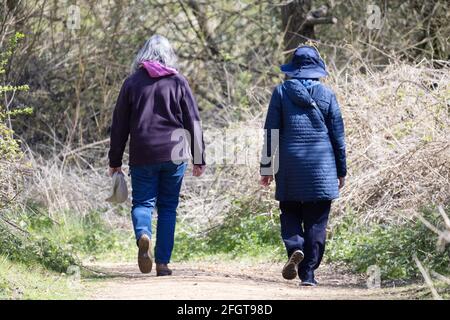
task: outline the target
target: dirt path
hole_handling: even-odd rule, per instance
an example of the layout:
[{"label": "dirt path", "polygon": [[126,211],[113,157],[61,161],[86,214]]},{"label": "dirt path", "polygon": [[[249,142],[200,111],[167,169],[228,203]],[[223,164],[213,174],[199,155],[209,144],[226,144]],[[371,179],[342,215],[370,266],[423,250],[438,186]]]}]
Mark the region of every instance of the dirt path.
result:
[{"label": "dirt path", "polygon": [[135,264],[96,264],[94,267],[108,273],[101,281],[85,281],[89,293],[88,297],[92,299],[222,299],[363,299],[407,299],[412,287],[406,287],[375,289],[370,290],[366,289],[364,280],[354,275],[343,273],[330,266],[323,266],[316,275],[321,285],[315,288],[299,287],[297,280],[289,281],[282,279],[280,272],[280,264],[263,263],[265,264],[230,262],[218,263],[191,262],[187,263],[172,263],[174,273],[173,277],[156,277],[154,270],[150,275],[141,275]]}]

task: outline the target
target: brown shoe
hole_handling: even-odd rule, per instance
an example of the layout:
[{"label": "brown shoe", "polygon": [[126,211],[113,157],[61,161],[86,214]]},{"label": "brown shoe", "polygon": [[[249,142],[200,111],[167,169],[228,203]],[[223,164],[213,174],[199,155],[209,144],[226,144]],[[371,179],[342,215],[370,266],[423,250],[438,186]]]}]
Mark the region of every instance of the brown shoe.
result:
[{"label": "brown shoe", "polygon": [[168,276],[172,275],[172,271],[168,266],[167,264],[161,264],[157,263],[156,266],[157,277],[158,276]]},{"label": "brown shoe", "polygon": [[138,264],[139,268],[142,273],[150,273],[152,269],[152,265],[153,261],[152,262],[151,247],[151,239],[145,234],[143,234],[140,238],[138,242],[139,251],[138,252]]},{"label": "brown shoe", "polygon": [[294,279],[297,275],[297,271],[299,263],[303,260],[304,256],[303,252],[300,250],[295,250],[289,258],[282,271],[282,275],[284,279],[290,280]]}]

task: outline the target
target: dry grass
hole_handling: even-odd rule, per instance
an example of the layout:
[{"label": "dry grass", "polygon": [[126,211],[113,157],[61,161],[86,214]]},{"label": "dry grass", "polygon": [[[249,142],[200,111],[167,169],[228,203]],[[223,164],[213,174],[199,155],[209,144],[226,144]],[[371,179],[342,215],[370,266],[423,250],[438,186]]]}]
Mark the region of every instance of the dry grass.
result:
[{"label": "dry grass", "polygon": [[49,216],[54,217],[61,213],[76,214],[82,216],[94,211],[101,210],[107,220],[115,216],[113,212],[117,212],[130,203],[114,207],[105,201],[110,191],[109,180],[106,167],[102,167],[83,169],[77,166],[69,165],[65,165],[63,161],[57,157],[50,159],[44,159],[28,151],[27,154],[27,159],[31,168],[31,174],[28,175],[25,183],[26,187],[21,195],[22,202],[27,204],[30,202],[38,204],[47,209]]},{"label": "dry grass", "polygon": [[346,124],[349,174],[349,182],[339,203],[339,209],[349,205],[368,219],[379,219],[396,220],[400,213],[411,214],[415,212],[423,205],[433,203],[448,203],[450,186],[450,163],[449,120],[450,78],[449,69],[431,69],[424,63],[418,66],[402,65],[391,65],[384,71],[366,76],[352,75],[348,81],[346,76],[342,82],[337,82],[335,87],[342,106]]}]

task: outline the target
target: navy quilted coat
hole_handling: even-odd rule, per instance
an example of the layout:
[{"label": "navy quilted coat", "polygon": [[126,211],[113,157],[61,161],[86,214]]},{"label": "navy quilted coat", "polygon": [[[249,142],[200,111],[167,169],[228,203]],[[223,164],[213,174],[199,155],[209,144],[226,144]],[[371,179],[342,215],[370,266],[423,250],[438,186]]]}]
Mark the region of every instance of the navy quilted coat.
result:
[{"label": "navy quilted coat", "polygon": [[[331,200],[339,197],[338,184],[338,177],[346,176],[346,164],[344,126],[339,106],[334,92],[317,81],[314,85],[306,87],[297,79],[290,79],[275,88],[270,103],[264,129],[279,129],[279,139],[271,140],[271,130],[266,130],[265,140],[269,158],[272,159],[271,148],[278,151],[278,169],[275,174],[276,188],[276,199],[280,201],[306,201]],[[262,164],[261,172],[263,176],[263,170],[272,166],[272,162]],[[317,107],[313,107],[315,102]]]}]

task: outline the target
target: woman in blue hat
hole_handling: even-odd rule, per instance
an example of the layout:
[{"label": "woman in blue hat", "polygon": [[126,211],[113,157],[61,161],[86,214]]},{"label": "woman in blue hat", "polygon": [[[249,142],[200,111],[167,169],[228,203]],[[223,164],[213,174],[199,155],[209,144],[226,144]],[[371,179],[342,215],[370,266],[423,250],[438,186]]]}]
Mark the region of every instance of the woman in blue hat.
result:
[{"label": "woman in blue hat", "polygon": [[287,75],[288,79],[274,89],[269,106],[265,124],[265,141],[261,167],[261,185],[268,186],[275,176],[276,188],[275,198],[280,202],[281,235],[288,254],[288,260],[281,273],[285,279],[294,279],[298,274],[302,285],[311,286],[317,285],[314,274],[320,263],[324,253],[326,234],[326,228],[332,200],[338,198],[340,189],[344,185],[346,173],[346,161],[344,125],[339,106],[334,92],[322,84],[318,79],[328,75],[324,62],[315,48],[307,45],[297,48],[290,63],[281,66],[281,70]]}]

